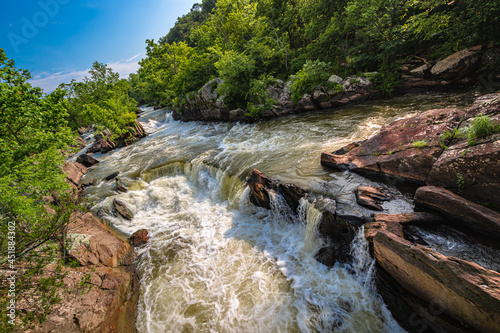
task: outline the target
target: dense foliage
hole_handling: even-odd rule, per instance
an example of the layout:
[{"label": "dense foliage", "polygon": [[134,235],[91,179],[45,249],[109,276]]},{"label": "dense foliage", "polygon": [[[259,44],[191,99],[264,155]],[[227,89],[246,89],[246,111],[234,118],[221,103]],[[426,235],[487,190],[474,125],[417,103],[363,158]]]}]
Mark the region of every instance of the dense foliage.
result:
[{"label": "dense foliage", "polygon": [[189,13],[179,18],[174,28],[157,43],[148,40],[146,59],[141,60],[141,69],[130,77],[132,96],[142,102],[174,106],[188,93],[199,89],[213,77],[225,78],[226,103],[230,106],[243,106],[250,102],[248,93],[253,81],[264,75],[287,81],[291,75],[301,78],[298,91],[303,92],[310,88],[304,75],[313,64],[324,64],[324,76],[335,74],[343,77],[365,71],[378,71],[382,73],[376,79],[378,88],[387,95],[392,94],[400,79],[396,63],[412,55],[422,56],[429,60],[436,60],[471,45],[498,46],[500,36],[495,28],[500,22],[500,5],[499,1],[475,0],[392,0],[386,1],[364,0],[296,0],[292,1],[276,0],[205,0],[200,4],[195,4]]}]

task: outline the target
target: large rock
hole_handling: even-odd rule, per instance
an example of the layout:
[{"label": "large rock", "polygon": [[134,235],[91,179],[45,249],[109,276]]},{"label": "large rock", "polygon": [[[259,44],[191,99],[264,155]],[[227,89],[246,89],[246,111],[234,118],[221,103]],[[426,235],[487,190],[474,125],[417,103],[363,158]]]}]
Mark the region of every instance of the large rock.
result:
[{"label": "large rock", "polygon": [[203,86],[200,91],[201,95],[201,98],[206,102],[215,102],[220,96],[218,89],[218,86],[223,83],[223,80],[219,78],[215,78]]},{"label": "large rock", "polygon": [[[82,267],[64,270],[67,274],[61,295],[61,302],[54,305],[45,322],[26,332],[83,332],[124,333],[136,333],[135,320],[137,313],[137,305],[139,294],[139,281],[138,274],[132,266],[112,268],[106,267]],[[89,276],[93,287],[88,291],[78,284],[84,275]]]},{"label": "large rock", "polygon": [[360,94],[364,94],[369,93],[372,91],[372,84],[367,78],[355,76],[351,76],[346,78],[343,82],[343,91],[346,92],[355,92]]},{"label": "large rock", "polygon": [[141,246],[145,244],[149,241],[150,237],[148,235],[148,230],[144,229],[140,229],[132,234],[130,237],[130,243],[135,247]]},{"label": "large rock", "polygon": [[111,141],[104,138],[95,142],[91,147],[87,149],[87,154],[100,152],[102,153],[106,153],[116,148],[115,144]]},{"label": "large rock", "polygon": [[403,227],[400,223],[394,222],[369,222],[364,225],[364,229],[365,237],[370,243],[373,243],[373,239],[380,231],[384,230],[391,233],[396,235],[402,238],[404,238]]},{"label": "large rock", "polygon": [[430,70],[433,77],[442,80],[458,80],[468,75],[473,73],[476,69],[480,59],[480,52],[481,46],[478,47],[468,48],[455,53],[440,61]]},{"label": "large rock", "polygon": [[90,167],[94,165],[99,163],[100,161],[87,154],[82,154],[77,157],[76,162],[77,162],[85,166],[86,167]]},{"label": "large rock", "polygon": [[87,172],[87,168],[83,165],[79,163],[75,162],[76,163],[68,163],[63,166],[63,171],[66,175],[68,182],[76,188],[77,188],[82,178],[86,173]]},{"label": "large rock", "polygon": [[387,193],[387,189],[380,187],[364,186],[356,189],[355,194],[357,199],[357,203],[362,206],[366,207],[372,210],[382,211],[383,209],[381,203],[385,201],[389,201],[392,197]]},{"label": "large rock", "polygon": [[434,225],[443,223],[443,219],[441,216],[427,212],[414,212],[412,213],[395,214],[377,213],[373,215],[373,222],[390,223],[398,223],[404,225]]},{"label": "large rock", "polygon": [[333,153],[321,153],[321,164],[339,170],[349,170],[366,175],[382,175],[402,179],[424,185],[432,167],[442,152],[441,137],[444,132],[457,127],[465,112],[455,109],[442,109],[428,111],[411,118],[398,120],[382,127],[379,133],[364,142],[354,145],[350,145],[349,149],[342,149]]},{"label": "large rock", "polygon": [[463,198],[446,189],[429,186],[425,186],[418,189],[415,195],[415,201],[420,204],[431,208],[443,213],[452,218],[453,221],[461,222],[463,226],[467,228],[483,234],[489,237],[500,239],[500,214],[479,204],[474,203]]},{"label": "large rock", "polygon": [[[483,332],[500,332],[500,324],[496,318],[500,318],[500,274],[494,271],[487,270],[473,263],[451,257],[447,257],[421,245],[416,245],[386,231],[379,231],[373,240],[376,259],[378,264],[407,291],[436,309],[434,316],[439,317],[449,317],[459,323],[463,323],[476,330]],[[445,331],[441,326],[441,331]]]},{"label": "large rock", "polygon": [[135,258],[135,253],[133,249],[124,238],[119,235],[90,213],[83,214],[85,215],[74,217],[68,228],[68,239],[71,245],[68,252],[69,256],[77,260],[82,266],[95,265],[102,265],[110,267],[115,267],[123,265],[132,265]]},{"label": "large rock", "polygon": [[427,180],[428,185],[444,187],[454,191],[475,202],[483,204],[487,204],[496,209],[500,209],[500,169],[499,165],[500,157],[500,133],[487,138],[476,140],[476,145],[469,147],[466,141],[462,140],[448,147],[434,164]]},{"label": "large rock", "polygon": [[277,194],[281,195],[290,209],[294,212],[296,212],[300,204],[300,199],[306,195],[306,191],[299,186],[293,184],[281,183],[268,177],[258,170],[254,169],[251,172],[247,181],[250,189],[250,198],[251,202],[258,206],[271,209],[271,196]]}]

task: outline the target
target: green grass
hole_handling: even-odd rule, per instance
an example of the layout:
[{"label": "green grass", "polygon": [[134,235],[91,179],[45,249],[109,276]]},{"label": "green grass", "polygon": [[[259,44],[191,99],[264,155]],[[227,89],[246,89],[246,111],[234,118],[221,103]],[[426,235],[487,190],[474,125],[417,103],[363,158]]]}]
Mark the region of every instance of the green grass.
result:
[{"label": "green grass", "polygon": [[481,114],[473,119],[472,122],[467,129],[466,132],[467,140],[470,147],[476,144],[475,140],[478,138],[483,138],[492,135],[492,134],[500,132],[500,124],[494,121],[488,116]]},{"label": "green grass", "polygon": [[413,141],[413,147],[418,148],[422,148],[428,146],[428,144],[425,140],[424,138],[423,140],[417,141]]}]

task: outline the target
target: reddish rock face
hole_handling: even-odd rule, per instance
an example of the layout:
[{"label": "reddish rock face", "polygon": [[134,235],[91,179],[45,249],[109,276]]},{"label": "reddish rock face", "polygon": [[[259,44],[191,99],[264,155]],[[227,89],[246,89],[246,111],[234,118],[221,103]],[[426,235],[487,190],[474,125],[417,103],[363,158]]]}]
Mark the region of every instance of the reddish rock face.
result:
[{"label": "reddish rock face", "polygon": [[140,246],[145,244],[149,241],[150,237],[148,235],[148,231],[145,229],[140,229],[132,234],[130,238],[130,240],[131,244],[135,247]]},{"label": "reddish rock face", "polygon": [[63,170],[64,173],[67,174],[67,179],[69,183],[76,187],[78,187],[79,183],[84,175],[86,174],[87,170],[87,168],[83,165],[79,163],[70,163],[64,165]]},{"label": "reddish rock face", "polygon": [[404,236],[403,232],[403,228],[401,224],[396,222],[369,222],[364,225],[364,229],[365,237],[370,243],[373,243],[373,239],[380,231],[384,230],[391,233],[403,238]]},{"label": "reddish rock face", "polygon": [[443,151],[441,144],[441,137],[444,132],[457,127],[465,113],[456,109],[442,109],[429,111],[408,119],[399,120],[383,127],[378,134],[346,152],[332,153],[323,153],[321,157],[321,164],[341,170],[351,170],[358,173],[368,175],[386,175],[421,184],[425,183],[433,165]]},{"label": "reddish rock face", "polygon": [[474,203],[463,198],[446,189],[429,186],[425,186],[418,189],[415,195],[415,201],[420,204],[437,210],[444,213],[458,221],[461,221],[466,227],[490,237],[500,239],[500,214],[481,205]]},{"label": "reddish rock face", "polygon": [[[453,257],[447,257],[421,245],[416,245],[386,231],[379,231],[373,240],[376,259],[378,264],[407,291],[421,300],[439,309],[431,315],[436,317],[448,316],[455,320],[457,324],[464,323],[476,330],[483,332],[500,332],[500,325],[498,321],[500,317],[500,273],[485,269],[473,263]],[[439,323],[439,319],[435,318],[428,319],[435,324]],[[451,331],[441,329],[437,331]],[[458,329],[453,331],[462,331]]]},{"label": "reddish rock face", "polygon": [[393,214],[377,213],[373,215],[373,222],[392,223],[398,223],[404,225],[416,225],[437,224],[441,224],[444,220],[439,216],[431,213],[425,212],[412,212],[414,213],[397,214]]},{"label": "reddish rock face", "polygon": [[77,216],[73,218],[73,222],[69,224],[68,231],[68,237],[71,241],[72,245],[69,251],[69,255],[77,260],[82,266],[93,265],[102,265],[110,267],[116,267],[122,265],[131,265],[135,258],[135,253],[133,249],[127,241],[120,238],[89,212],[81,216]]}]

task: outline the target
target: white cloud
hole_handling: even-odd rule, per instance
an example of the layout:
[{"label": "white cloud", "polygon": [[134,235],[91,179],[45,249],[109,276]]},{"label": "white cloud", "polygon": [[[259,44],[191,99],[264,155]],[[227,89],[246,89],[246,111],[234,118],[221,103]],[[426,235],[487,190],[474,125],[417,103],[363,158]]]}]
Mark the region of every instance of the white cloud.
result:
[{"label": "white cloud", "polygon": [[[89,69],[79,71],[74,71],[66,73],[62,72],[52,73],[43,72],[33,78],[30,82],[33,86],[41,87],[47,94],[53,91],[62,83],[69,83],[73,79],[80,82],[86,76],[88,76]],[[121,78],[126,78],[131,73],[136,72],[139,68],[138,61],[133,61],[143,54],[140,53],[127,60],[112,61],[107,64],[115,72],[119,73]]]}]

